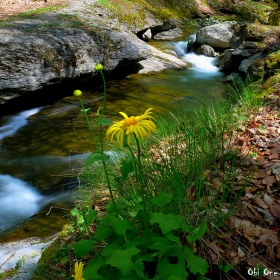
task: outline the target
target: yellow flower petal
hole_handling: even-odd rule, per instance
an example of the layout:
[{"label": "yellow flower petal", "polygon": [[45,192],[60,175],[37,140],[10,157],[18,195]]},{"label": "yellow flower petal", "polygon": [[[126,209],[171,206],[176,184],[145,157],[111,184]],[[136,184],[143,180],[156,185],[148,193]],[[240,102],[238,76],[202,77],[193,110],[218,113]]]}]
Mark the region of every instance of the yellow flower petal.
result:
[{"label": "yellow flower petal", "polygon": [[128,146],[130,143],[130,138],[132,134],[136,134],[135,135],[137,139],[142,138],[144,138],[148,133],[152,133],[156,130],[156,126],[152,120],[154,120],[154,118],[150,115],[154,114],[151,112],[152,108],[148,108],[143,115],[133,117],[135,116],[128,117],[127,113],[122,112],[118,112],[124,117],[124,119],[118,122],[114,122],[108,129],[106,133],[106,138],[112,141],[114,140],[114,136],[117,135],[117,143],[123,145],[124,137],[127,136],[127,140]]},{"label": "yellow flower petal", "polygon": [[128,118],[127,114],[126,114],[123,112],[119,112],[125,119],[129,119]]}]

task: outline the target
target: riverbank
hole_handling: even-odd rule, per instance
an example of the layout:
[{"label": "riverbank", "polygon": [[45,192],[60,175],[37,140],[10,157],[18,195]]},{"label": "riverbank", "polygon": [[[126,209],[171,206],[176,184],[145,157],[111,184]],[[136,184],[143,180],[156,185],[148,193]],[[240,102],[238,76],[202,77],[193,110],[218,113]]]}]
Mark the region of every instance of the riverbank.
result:
[{"label": "riverbank", "polygon": [[[176,193],[180,197],[182,190],[184,199],[174,204],[160,208],[163,213],[181,213],[180,209],[188,209],[189,215],[185,213],[189,225],[193,228],[198,221],[208,221],[204,235],[198,243],[204,249],[198,254],[208,261],[213,268],[205,274],[213,280],[220,274],[228,274],[234,279],[247,279],[249,269],[256,269],[257,263],[270,271],[278,272],[278,247],[280,242],[275,225],[279,219],[278,186],[280,178],[278,174],[280,121],[279,114],[280,109],[279,90],[272,95],[262,96],[258,89],[259,85],[248,84],[242,88],[240,99],[235,99],[239,103],[234,106],[220,103],[209,109],[204,109],[196,111],[193,116],[176,116],[171,121],[157,122],[158,132],[145,143],[142,143],[143,167],[147,181],[146,194],[150,191]],[[65,275],[70,275],[74,273],[73,269],[76,258],[71,245],[81,233],[78,222],[74,218],[66,234],[59,239],[61,246],[45,253],[33,279],[45,279],[44,272],[48,271],[48,267],[56,267],[56,279],[65,279]],[[95,188],[88,187],[84,197],[92,197],[76,205],[78,210],[85,211],[92,208],[97,210],[100,217],[104,215],[106,199],[95,199],[94,193]],[[137,190],[134,184],[115,188],[116,201],[121,200],[123,205],[126,200],[131,201],[130,195]],[[62,248],[68,247],[67,253],[68,259],[67,263],[55,262],[50,258],[50,254],[60,254]],[[85,167],[79,177],[90,186],[94,183],[89,180],[89,173],[94,171]],[[92,253],[84,255],[81,259],[86,265],[92,257]],[[95,225],[91,225],[89,235],[93,237],[97,234]],[[211,257],[214,253],[217,263],[212,263]],[[100,171],[94,170],[96,179]],[[104,183],[100,183],[100,187],[104,189]],[[95,186],[99,183],[94,178]],[[239,239],[237,244],[232,239]],[[260,246],[265,249],[259,252]],[[85,273],[90,268],[86,266]],[[187,203],[184,207],[180,203]],[[176,179],[176,173],[180,179]],[[275,253],[274,258],[271,249]],[[164,178],[159,174],[164,174]]]}]

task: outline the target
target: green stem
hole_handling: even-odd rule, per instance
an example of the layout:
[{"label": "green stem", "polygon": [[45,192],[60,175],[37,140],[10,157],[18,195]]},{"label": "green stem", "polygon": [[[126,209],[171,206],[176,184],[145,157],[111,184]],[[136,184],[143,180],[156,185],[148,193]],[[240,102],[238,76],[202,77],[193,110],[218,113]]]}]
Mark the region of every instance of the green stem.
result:
[{"label": "green stem", "polygon": [[97,138],[94,133],[92,126],[89,120],[86,112],[84,106],[82,99],[81,99],[79,95],[78,99],[79,98],[80,103],[82,107],[82,111],[85,116],[87,123],[93,138],[96,144],[98,150],[98,143],[99,145]]},{"label": "green stem", "polygon": [[107,92],[106,87],[106,83],[105,78],[102,71],[100,71],[101,76],[103,81],[104,95],[102,110],[101,114],[101,118],[102,120],[105,110],[106,104]]},{"label": "green stem", "polygon": [[102,159],[102,164],[104,169],[105,175],[107,182],[108,187],[110,195],[115,211],[117,212],[117,209],[113,195],[112,189],[108,174],[106,165],[104,161]]},{"label": "green stem", "polygon": [[142,200],[143,202],[143,207],[145,219],[145,226],[147,230],[149,225],[148,223],[148,219],[146,203],[145,194],[145,190],[143,182],[142,166],[141,161],[141,151],[140,147],[139,142],[135,133],[133,133],[136,140],[137,147],[138,161],[138,165],[139,173],[138,180],[140,184]]},{"label": "green stem", "polygon": [[[114,198],[110,181],[108,174],[106,165],[105,161],[102,161],[103,166],[108,187],[110,195],[115,211],[117,212],[117,209]],[[103,81],[104,95],[102,108],[101,115],[101,120],[103,117],[106,105],[107,90],[106,89],[106,82],[102,71],[100,71],[101,76]],[[101,153],[105,152],[104,151],[104,149],[103,136],[102,125],[100,125],[100,141]]]}]

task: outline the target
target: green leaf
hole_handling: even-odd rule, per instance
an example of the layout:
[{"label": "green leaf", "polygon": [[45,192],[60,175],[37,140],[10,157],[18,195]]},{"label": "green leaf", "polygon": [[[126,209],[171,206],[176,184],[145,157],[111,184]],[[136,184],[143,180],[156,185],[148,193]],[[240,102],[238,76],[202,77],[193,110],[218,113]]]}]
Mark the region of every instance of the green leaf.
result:
[{"label": "green leaf", "polygon": [[170,248],[172,244],[170,240],[169,241],[166,237],[162,237],[159,236],[151,238],[151,246],[148,247],[151,249],[161,251],[166,249],[170,249]]},{"label": "green leaf", "polygon": [[98,257],[98,258],[91,261],[90,262],[86,267],[84,267],[83,273],[83,277],[86,279],[98,279],[101,277],[98,275],[98,271],[105,263],[106,259],[102,257]]},{"label": "green leaf", "polygon": [[144,270],[144,266],[141,259],[139,259],[132,265],[132,269],[137,273],[138,277],[139,280],[139,277],[143,277],[144,276],[143,272]]},{"label": "green leaf", "polygon": [[100,241],[105,239],[106,238],[111,235],[112,231],[112,228],[105,225],[100,224],[95,231],[94,237],[95,239]]},{"label": "green leaf", "polygon": [[167,193],[161,193],[155,197],[151,199],[152,204],[160,207],[164,206],[170,203],[172,199],[172,195]]},{"label": "green leaf", "polygon": [[130,275],[133,267],[133,263],[131,259],[133,256],[137,255],[140,251],[139,249],[135,248],[127,248],[129,249],[121,250],[115,250],[108,260],[107,259],[106,264],[108,264],[119,269],[123,275]]},{"label": "green leaf", "polygon": [[158,272],[161,277],[160,279],[162,280],[166,280],[173,279],[169,277],[179,277],[180,280],[185,280],[187,279],[189,274],[188,274],[186,270],[185,261],[181,259],[176,259],[176,261],[172,262],[174,261],[167,257],[165,258],[161,258],[158,263]]},{"label": "green leaf", "polygon": [[94,123],[97,125],[103,125],[110,126],[113,122],[109,119],[103,118],[98,120]]},{"label": "green leaf", "polygon": [[134,229],[133,228],[131,224],[128,220],[117,217],[111,216],[110,218],[110,222],[112,225],[114,232],[118,235],[122,235],[124,234],[126,230],[130,229]]},{"label": "green leaf", "polygon": [[181,244],[180,238],[179,237],[172,234],[172,232],[170,232],[165,235],[169,240],[178,244]]},{"label": "green leaf", "polygon": [[102,256],[107,257],[111,256],[116,250],[120,250],[121,248],[117,243],[113,242],[111,243],[104,248],[101,254]]},{"label": "green leaf", "polygon": [[71,215],[76,216],[80,214],[76,206],[75,208],[70,211],[71,213]]},{"label": "green leaf", "polygon": [[98,211],[96,210],[89,210],[85,215],[85,220],[86,226],[90,226],[91,225],[93,221],[96,217],[98,213]]},{"label": "green leaf", "polygon": [[190,272],[194,274],[199,273],[203,275],[204,275],[207,273],[209,266],[205,259],[202,258],[194,255],[195,254],[187,254],[185,257],[188,263],[188,267],[190,271]]},{"label": "green leaf", "polygon": [[120,171],[124,180],[125,179],[129,176],[128,175],[133,173],[134,169],[134,162],[137,160],[134,158],[131,158],[123,160],[120,168]]},{"label": "green leaf", "polygon": [[89,155],[86,161],[86,166],[90,166],[96,162],[99,161],[108,161],[110,158],[110,156],[104,153],[103,153],[96,151]]},{"label": "green leaf", "polygon": [[219,267],[223,272],[228,273],[229,271],[233,269],[233,268],[230,264],[226,263],[227,264],[221,263]]},{"label": "green leaf", "polygon": [[183,216],[169,214],[157,213],[151,213],[151,217],[150,222],[151,224],[158,223],[161,229],[163,234],[165,234],[173,230],[177,230],[177,229],[181,228],[181,226],[185,221]]},{"label": "green leaf", "polygon": [[187,239],[189,242],[193,242],[197,240],[202,237],[205,233],[207,228],[207,224],[205,220],[200,227],[198,227],[191,231],[187,238]]},{"label": "green leaf", "polygon": [[94,243],[94,241],[92,240],[87,240],[83,239],[78,242],[74,244],[74,249],[75,255],[79,258],[81,258],[87,255],[92,248]]}]

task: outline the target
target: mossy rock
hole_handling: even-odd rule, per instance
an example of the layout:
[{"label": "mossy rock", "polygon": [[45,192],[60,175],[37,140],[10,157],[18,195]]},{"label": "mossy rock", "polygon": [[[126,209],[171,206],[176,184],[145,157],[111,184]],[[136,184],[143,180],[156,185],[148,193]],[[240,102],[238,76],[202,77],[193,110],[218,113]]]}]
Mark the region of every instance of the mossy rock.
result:
[{"label": "mossy rock", "polygon": [[279,51],[271,53],[267,56],[265,61],[266,65],[266,69],[269,70],[273,70],[280,69],[280,49]]},{"label": "mossy rock", "polygon": [[269,24],[272,25],[276,26],[280,26],[280,10],[279,10],[272,12],[269,16]]},{"label": "mossy rock", "polygon": [[267,79],[265,83],[263,84],[262,95],[262,96],[275,95],[275,94],[280,95],[280,69],[277,74]]}]

